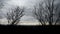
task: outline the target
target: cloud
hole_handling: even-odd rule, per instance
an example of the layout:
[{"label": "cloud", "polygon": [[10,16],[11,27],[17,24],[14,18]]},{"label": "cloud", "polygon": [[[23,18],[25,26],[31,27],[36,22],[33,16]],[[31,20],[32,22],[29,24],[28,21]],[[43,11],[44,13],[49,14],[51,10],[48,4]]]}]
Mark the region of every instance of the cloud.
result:
[{"label": "cloud", "polygon": [[39,21],[33,18],[35,17],[30,16],[26,16],[26,15],[22,17],[21,20],[22,21],[28,21],[37,22]]},{"label": "cloud", "polygon": [[36,2],[37,3],[41,0],[3,0],[3,4],[4,4],[3,8],[0,10],[2,11],[4,15],[2,16],[6,15],[7,12],[12,8],[16,7],[17,6],[22,7],[26,7],[27,8],[25,14],[28,15],[30,16],[26,16],[22,18],[22,20],[31,21],[35,21],[37,20],[31,17],[32,13],[32,11],[31,7],[32,9],[35,4],[36,6]]}]

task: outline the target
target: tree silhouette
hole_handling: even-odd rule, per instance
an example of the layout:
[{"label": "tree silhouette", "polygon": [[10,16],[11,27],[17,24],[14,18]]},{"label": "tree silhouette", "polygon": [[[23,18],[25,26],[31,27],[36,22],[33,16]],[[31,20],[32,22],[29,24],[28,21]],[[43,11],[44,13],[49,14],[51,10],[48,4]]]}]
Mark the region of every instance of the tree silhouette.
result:
[{"label": "tree silhouette", "polygon": [[[41,3],[39,3],[39,7],[38,9],[35,5],[34,8],[34,15],[35,15],[37,20],[40,22],[46,24],[44,23],[48,22],[50,26],[51,24],[52,26],[53,20],[54,17],[52,17],[56,14],[57,11],[58,13],[58,10],[60,6],[60,5],[55,5],[55,0],[45,0]],[[53,21],[56,23],[59,19],[58,17],[56,21]],[[59,12],[58,15],[59,17]],[[55,14],[54,13],[55,11]]]},{"label": "tree silhouette", "polygon": [[20,7],[17,7],[13,10],[12,8],[12,12],[8,12],[7,14],[7,18],[9,24],[10,22],[12,26],[13,25],[19,23],[21,18],[24,14],[23,15],[24,9],[25,8],[21,9]]}]

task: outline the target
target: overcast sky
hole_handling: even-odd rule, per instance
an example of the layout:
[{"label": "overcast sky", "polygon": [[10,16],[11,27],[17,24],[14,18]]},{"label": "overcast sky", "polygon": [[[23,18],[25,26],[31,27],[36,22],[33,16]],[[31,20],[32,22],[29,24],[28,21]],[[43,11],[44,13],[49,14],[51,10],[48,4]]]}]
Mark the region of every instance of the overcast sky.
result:
[{"label": "overcast sky", "polygon": [[[2,14],[3,16],[7,13],[6,12],[10,10],[10,8],[13,8],[17,6],[22,7],[26,7],[26,12],[25,13],[26,15],[22,17],[22,19],[20,20],[27,21],[38,21],[32,16],[33,14],[32,13],[32,9],[30,8],[34,8],[32,7],[41,1],[39,0],[0,0],[0,18]],[[1,3],[5,4],[4,5],[1,9]],[[58,2],[60,2],[59,0]],[[56,3],[57,3],[57,2],[56,1]]]},{"label": "overcast sky", "polygon": [[25,21],[37,21],[32,15],[32,9],[30,9],[34,7],[33,6],[37,4],[37,3],[41,1],[39,0],[0,0],[4,5],[3,8],[0,9],[0,14],[1,14],[5,15],[8,10],[9,12],[10,8],[13,8],[17,6],[22,7],[26,7],[26,12],[25,13],[26,15],[22,17],[22,19],[20,20]]}]

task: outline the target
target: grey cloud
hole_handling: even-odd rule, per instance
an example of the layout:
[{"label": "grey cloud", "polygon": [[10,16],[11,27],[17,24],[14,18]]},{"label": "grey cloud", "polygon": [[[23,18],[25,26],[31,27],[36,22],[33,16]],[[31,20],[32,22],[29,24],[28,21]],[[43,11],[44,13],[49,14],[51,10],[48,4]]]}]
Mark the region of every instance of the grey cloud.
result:
[{"label": "grey cloud", "polygon": [[[21,6],[26,7],[26,10],[25,15],[26,13],[25,17],[22,18],[22,20],[26,20],[26,21],[30,20],[33,21],[37,20],[31,17],[32,15],[32,11],[31,7],[32,9],[35,4],[36,6],[36,2],[37,3],[41,0],[1,0],[1,2],[5,5],[1,8],[0,12],[3,12],[1,13],[0,14],[3,14],[3,16],[6,15],[6,11],[7,12],[11,9],[9,8],[13,8],[17,6],[23,7]],[[24,18],[25,18],[26,19],[24,19]]]},{"label": "grey cloud", "polygon": [[[2,2],[4,5],[2,9],[0,10],[0,14],[3,14],[3,17],[5,15],[7,11],[9,11],[10,8],[14,8],[14,7],[18,6],[22,7],[20,6],[26,7],[26,9],[25,12],[26,10],[25,15],[26,13],[25,17],[22,18],[22,20],[32,20],[35,21],[34,17],[33,20],[31,16],[34,14],[32,14],[32,10],[33,6],[39,3],[41,1],[39,0],[0,0],[0,4]],[[59,0],[57,1],[56,2],[56,3],[60,1]],[[27,17],[30,16],[30,18]],[[1,6],[0,5],[0,7],[1,7]],[[26,19],[24,19],[24,18],[25,18]]]}]

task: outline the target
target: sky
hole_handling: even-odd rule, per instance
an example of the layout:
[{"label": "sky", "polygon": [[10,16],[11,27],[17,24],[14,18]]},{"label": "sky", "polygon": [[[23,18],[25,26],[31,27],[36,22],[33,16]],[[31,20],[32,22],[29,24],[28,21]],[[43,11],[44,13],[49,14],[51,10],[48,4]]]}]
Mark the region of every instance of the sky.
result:
[{"label": "sky", "polygon": [[[40,2],[40,0],[0,0],[0,4],[3,3],[4,6],[2,6],[2,8],[0,8],[0,18],[2,15],[5,16],[6,14],[10,10],[10,8],[15,8],[16,6],[19,6],[19,7],[25,7],[26,11],[25,11],[25,15],[21,18],[22,21],[37,21],[38,20],[33,17],[32,8],[33,8],[33,6],[34,6]],[[56,3],[60,1],[57,1]],[[1,7],[1,6],[0,7]]]},{"label": "sky", "polygon": [[[21,21],[35,21],[33,22],[37,21],[38,23],[38,20],[33,17],[33,12],[32,14],[33,9],[31,9],[35,6],[38,7],[38,3],[42,2],[42,0],[0,0],[0,21],[4,23],[2,24],[6,24],[7,23],[6,17],[5,17],[7,12],[12,8],[13,9],[17,7],[15,6],[19,6],[20,8],[25,7],[25,14],[21,19]],[[55,4],[60,3],[60,0],[56,0]],[[57,19],[55,16],[54,20]],[[6,23],[4,22],[5,20],[6,22]],[[58,14],[57,11],[56,13]]]},{"label": "sky", "polygon": [[26,11],[25,14],[21,19],[21,21],[38,21],[33,17],[32,10],[33,6],[37,4],[37,3],[41,1],[39,0],[0,0],[4,5],[0,10],[0,11],[3,15],[3,16],[11,9],[9,8],[13,8],[17,6],[22,7],[26,7]]}]

